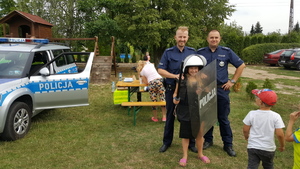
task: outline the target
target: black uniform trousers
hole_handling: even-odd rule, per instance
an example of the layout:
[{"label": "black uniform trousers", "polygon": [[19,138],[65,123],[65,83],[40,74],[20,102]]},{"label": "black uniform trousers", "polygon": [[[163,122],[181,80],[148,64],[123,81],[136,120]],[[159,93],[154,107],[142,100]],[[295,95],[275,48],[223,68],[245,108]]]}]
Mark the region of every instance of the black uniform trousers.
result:
[{"label": "black uniform trousers", "polygon": [[[232,131],[230,126],[230,122],[228,118],[228,116],[230,112],[230,105],[229,90],[225,91],[224,89],[220,88],[218,88],[217,91],[217,116],[219,124],[220,132],[224,146],[227,147],[231,147],[232,145],[233,138]],[[212,142],[213,140],[213,131],[214,127],[213,127],[204,135],[205,141],[206,142]]]}]

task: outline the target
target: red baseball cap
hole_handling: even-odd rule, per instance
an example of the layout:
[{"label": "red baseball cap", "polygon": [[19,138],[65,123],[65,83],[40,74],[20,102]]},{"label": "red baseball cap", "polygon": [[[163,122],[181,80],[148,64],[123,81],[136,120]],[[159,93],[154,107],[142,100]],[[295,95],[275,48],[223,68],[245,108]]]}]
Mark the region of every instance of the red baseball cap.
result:
[{"label": "red baseball cap", "polygon": [[261,101],[268,105],[272,106],[276,104],[277,100],[277,96],[275,92],[270,89],[264,89],[258,90],[260,89],[255,89],[251,91],[253,92],[252,93],[258,97]]}]

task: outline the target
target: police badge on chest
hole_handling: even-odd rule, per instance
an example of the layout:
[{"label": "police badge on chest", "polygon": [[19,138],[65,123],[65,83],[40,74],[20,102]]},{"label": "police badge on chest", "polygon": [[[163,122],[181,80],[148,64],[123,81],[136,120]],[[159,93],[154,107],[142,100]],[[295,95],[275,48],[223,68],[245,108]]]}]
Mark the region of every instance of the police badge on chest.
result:
[{"label": "police badge on chest", "polygon": [[220,67],[223,67],[225,65],[224,61],[220,61],[219,64]]}]

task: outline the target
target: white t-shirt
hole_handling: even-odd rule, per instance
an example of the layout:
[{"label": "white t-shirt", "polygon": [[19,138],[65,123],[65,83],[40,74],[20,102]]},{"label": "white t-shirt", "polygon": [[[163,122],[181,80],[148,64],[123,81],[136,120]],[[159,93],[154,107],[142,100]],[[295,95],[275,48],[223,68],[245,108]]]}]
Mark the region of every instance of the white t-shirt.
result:
[{"label": "white t-shirt", "polygon": [[248,140],[248,144],[247,148],[251,148],[263,150],[268,151],[275,151],[276,149],[275,140],[274,142],[275,129],[282,128],[286,127],[285,126],[281,117],[279,114],[271,110],[251,110],[244,119],[243,121],[245,125],[247,125],[251,126],[250,128],[250,132]]},{"label": "white t-shirt", "polygon": [[162,78],[158,73],[154,65],[155,64],[149,63],[147,64],[145,64],[145,65],[140,73],[141,76],[145,76],[147,79],[148,83],[151,83],[149,82],[155,79]]}]

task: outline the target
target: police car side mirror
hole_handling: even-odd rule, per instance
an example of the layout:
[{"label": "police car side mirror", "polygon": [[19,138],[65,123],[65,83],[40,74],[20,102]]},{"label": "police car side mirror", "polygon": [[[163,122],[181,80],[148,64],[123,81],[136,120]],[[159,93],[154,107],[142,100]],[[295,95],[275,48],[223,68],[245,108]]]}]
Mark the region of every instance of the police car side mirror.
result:
[{"label": "police car side mirror", "polygon": [[39,72],[42,76],[49,76],[50,74],[50,72],[48,68],[46,67],[42,68]]}]

